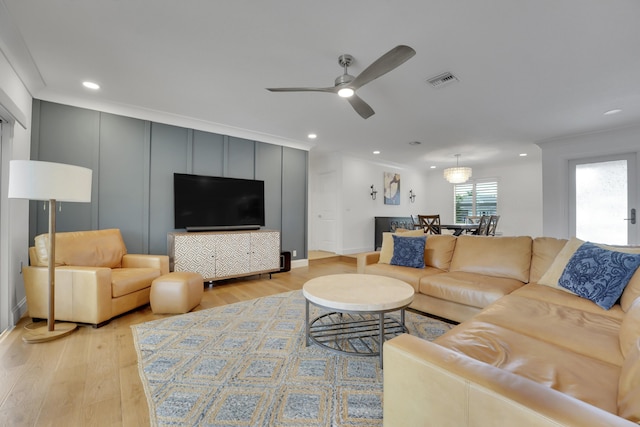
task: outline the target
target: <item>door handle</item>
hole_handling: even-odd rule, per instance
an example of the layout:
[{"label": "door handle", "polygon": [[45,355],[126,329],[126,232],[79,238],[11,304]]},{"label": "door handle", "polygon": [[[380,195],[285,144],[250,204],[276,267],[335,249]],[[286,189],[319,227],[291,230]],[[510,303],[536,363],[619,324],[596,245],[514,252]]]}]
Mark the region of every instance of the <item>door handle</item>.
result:
[{"label": "door handle", "polygon": [[630,218],[629,218],[624,219],[630,221],[631,224],[636,224],[636,209],[634,208],[633,207],[630,211]]}]

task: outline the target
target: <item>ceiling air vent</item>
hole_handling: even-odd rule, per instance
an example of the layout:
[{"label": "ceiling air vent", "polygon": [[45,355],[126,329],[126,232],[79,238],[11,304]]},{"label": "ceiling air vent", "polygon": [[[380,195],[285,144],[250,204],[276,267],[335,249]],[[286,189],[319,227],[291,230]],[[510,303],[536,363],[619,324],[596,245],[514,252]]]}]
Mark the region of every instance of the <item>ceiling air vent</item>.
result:
[{"label": "ceiling air vent", "polygon": [[426,80],[431,86],[435,88],[439,88],[458,82],[458,78],[448,71],[444,73],[433,77]]}]

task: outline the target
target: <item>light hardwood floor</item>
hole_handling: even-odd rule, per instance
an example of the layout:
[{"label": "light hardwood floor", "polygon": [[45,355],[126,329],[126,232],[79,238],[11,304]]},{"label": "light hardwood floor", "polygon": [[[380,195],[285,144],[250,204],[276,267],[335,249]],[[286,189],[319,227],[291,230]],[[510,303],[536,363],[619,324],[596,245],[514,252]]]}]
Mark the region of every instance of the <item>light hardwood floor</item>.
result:
[{"label": "light hardwood floor", "polygon": [[[69,336],[48,343],[28,344],[22,342],[23,326],[31,319],[23,318],[14,330],[4,336],[0,344],[0,426],[148,426],[150,422],[147,403],[138,372],[137,359],[130,326],[136,324],[165,317],[167,315],[154,315],[148,305],[115,319],[100,329],[83,326]],[[233,280],[205,289],[202,302],[195,311],[302,288],[303,284],[311,278],[329,274],[356,273],[355,261],[337,257],[330,260],[282,273],[274,274],[272,280],[266,275],[240,280]]]}]

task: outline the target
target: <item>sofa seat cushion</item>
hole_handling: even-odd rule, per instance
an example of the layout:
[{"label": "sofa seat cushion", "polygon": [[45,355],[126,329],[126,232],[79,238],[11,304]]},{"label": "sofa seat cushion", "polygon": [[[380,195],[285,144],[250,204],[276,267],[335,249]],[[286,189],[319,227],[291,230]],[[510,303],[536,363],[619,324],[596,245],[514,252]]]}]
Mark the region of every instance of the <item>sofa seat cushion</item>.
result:
[{"label": "sofa seat cushion", "polygon": [[532,299],[512,294],[506,296],[490,306],[477,315],[474,320],[496,325],[550,344],[621,367],[624,359],[619,344],[619,332],[622,320],[599,314],[554,304],[547,301]]},{"label": "sofa seat cushion", "polygon": [[112,283],[112,297],[116,298],[150,287],[153,280],[161,275],[159,269],[151,268],[119,268],[117,269],[112,269],[111,277]]},{"label": "sofa seat cushion", "polygon": [[524,377],[617,415],[618,380],[620,373],[620,367],[566,349],[496,325],[473,319],[456,327],[435,340],[437,344],[466,355],[472,358]]},{"label": "sofa seat cushion", "polygon": [[604,310],[593,302],[587,299],[578,297],[574,295],[558,289],[538,284],[530,283],[514,291],[512,295],[519,295],[525,297],[549,302],[567,307],[571,307],[579,310],[598,314],[616,319],[621,320],[625,314],[620,305],[616,305],[609,310]]},{"label": "sofa seat cushion", "polygon": [[484,276],[480,274],[463,272],[449,272],[436,275],[432,275],[426,276],[420,279],[418,291],[423,294],[458,303],[474,307],[483,308],[494,302],[500,298],[523,286],[522,282],[514,279],[508,278]]},{"label": "sofa seat cushion", "polygon": [[395,278],[403,281],[414,287],[414,291],[418,293],[418,285],[421,278],[425,276],[442,273],[444,271],[431,267],[426,267],[421,269],[378,263],[367,265],[364,270],[364,273],[369,274],[378,275]]}]

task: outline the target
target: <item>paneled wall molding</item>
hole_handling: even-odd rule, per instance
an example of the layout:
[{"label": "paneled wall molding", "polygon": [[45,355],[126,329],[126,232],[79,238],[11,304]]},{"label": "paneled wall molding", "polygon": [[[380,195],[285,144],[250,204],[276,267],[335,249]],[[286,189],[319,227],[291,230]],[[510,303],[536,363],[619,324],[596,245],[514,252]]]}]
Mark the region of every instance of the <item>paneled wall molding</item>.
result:
[{"label": "paneled wall molding", "polygon": [[[32,143],[32,159],[73,164],[90,168],[94,171],[93,201],[90,206],[69,205],[58,218],[58,231],[90,229],[120,228],[129,251],[140,253],[167,253],[167,233],[173,231],[173,172],[265,180],[265,194],[266,228],[281,231],[283,251],[297,251],[299,260],[307,257],[307,195],[308,151],[230,136],[181,127],[34,99]],[[45,215],[37,209],[30,209],[33,219],[29,238],[46,231]]]}]

